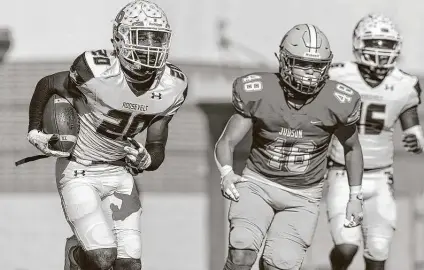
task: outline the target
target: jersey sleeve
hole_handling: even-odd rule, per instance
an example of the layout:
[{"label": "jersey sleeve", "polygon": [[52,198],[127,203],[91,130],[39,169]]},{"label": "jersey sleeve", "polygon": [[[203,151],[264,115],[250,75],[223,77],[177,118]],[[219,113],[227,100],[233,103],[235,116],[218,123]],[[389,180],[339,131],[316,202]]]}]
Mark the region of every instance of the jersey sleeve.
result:
[{"label": "jersey sleeve", "polygon": [[254,114],[254,110],[255,106],[258,102],[260,100],[263,88],[263,86],[260,75],[251,74],[244,77],[237,78],[233,83],[232,92],[232,103],[234,108],[236,112],[247,118],[252,118]]},{"label": "jersey sleeve", "polygon": [[362,102],[359,93],[354,90],[346,85],[341,83],[336,83],[333,93],[333,97],[336,99],[332,101],[333,107],[333,112],[335,115],[339,125],[347,126],[356,123],[360,118],[360,114]]},{"label": "jersey sleeve", "polygon": [[166,64],[166,68],[164,72],[168,74],[172,79],[174,87],[173,90],[176,94],[174,98],[175,99],[173,103],[166,111],[164,115],[167,116],[171,116],[175,115],[182,106],[187,99],[188,91],[188,78],[181,69],[177,66],[171,63],[167,62]]},{"label": "jersey sleeve", "polygon": [[421,105],[421,89],[420,84],[418,78],[415,77],[416,82],[415,83],[412,90],[409,91],[409,95],[407,96],[405,104],[402,109],[401,112],[402,113],[411,108],[419,105],[420,103]]},{"label": "jersey sleeve", "polygon": [[185,87],[183,91],[177,96],[176,100],[172,106],[170,108],[168,113],[166,113],[166,116],[171,116],[175,115],[180,108],[181,108],[185,101],[187,97],[188,91],[188,85],[189,84],[185,83]]},{"label": "jersey sleeve", "polygon": [[76,86],[80,86],[87,82],[88,81],[94,78],[94,75],[87,61],[86,52],[84,52],[76,58],[70,68],[70,73],[69,75],[71,80]]}]

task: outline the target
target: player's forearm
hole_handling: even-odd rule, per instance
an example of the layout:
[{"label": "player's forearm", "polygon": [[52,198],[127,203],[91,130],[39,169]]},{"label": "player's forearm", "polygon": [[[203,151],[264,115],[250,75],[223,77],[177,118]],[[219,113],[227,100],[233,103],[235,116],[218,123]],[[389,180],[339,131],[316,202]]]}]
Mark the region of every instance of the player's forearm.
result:
[{"label": "player's forearm", "polygon": [[160,143],[147,143],[145,147],[148,153],[150,154],[151,158],[151,162],[150,166],[145,170],[147,171],[154,171],[158,169],[161,165],[163,162],[165,158],[165,143],[158,142]]},{"label": "player's forearm", "polygon": [[364,166],[363,159],[362,150],[359,141],[353,145],[345,148],[345,165],[346,167],[351,194],[356,194],[360,192],[362,183],[363,171]]},{"label": "player's forearm", "polygon": [[217,167],[221,174],[221,176],[223,176],[227,174],[231,171],[232,171],[233,163],[233,157],[235,146],[229,140],[223,139],[221,139],[216,143],[214,152],[215,160]]},{"label": "player's forearm", "polygon": [[34,91],[29,107],[29,121],[28,132],[34,129],[40,130],[42,125],[42,121],[44,109],[50,97],[57,93],[54,88],[54,84],[52,76],[48,76],[41,79],[37,84]]}]

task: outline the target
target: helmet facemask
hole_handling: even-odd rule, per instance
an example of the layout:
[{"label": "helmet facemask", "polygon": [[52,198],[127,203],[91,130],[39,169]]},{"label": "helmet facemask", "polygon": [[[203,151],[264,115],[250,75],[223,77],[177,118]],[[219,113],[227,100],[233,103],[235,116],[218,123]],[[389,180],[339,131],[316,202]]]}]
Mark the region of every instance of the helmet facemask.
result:
[{"label": "helmet facemask", "polygon": [[302,57],[291,55],[288,52],[280,51],[280,57],[278,57],[280,65],[280,73],[284,82],[290,86],[292,91],[293,90],[304,96],[309,97],[320,91],[325,82],[328,78],[328,71],[331,63],[332,55],[330,59],[317,59]]},{"label": "helmet facemask", "polygon": [[393,68],[396,64],[397,59],[400,54],[400,49],[401,45],[399,41],[395,40],[383,39],[364,39],[359,41],[360,45],[355,47],[354,50],[355,57],[357,58],[359,63],[374,68],[381,68],[388,69]]},{"label": "helmet facemask", "polygon": [[[141,80],[142,81],[148,79],[156,73],[160,69],[164,68],[169,53],[171,37],[171,32],[169,31],[148,29],[141,27],[129,27],[125,25],[121,25],[117,28],[118,33],[115,37],[115,42],[119,42],[117,53],[122,65],[134,75],[130,77],[136,78],[138,77],[137,81]],[[117,41],[117,37],[121,37],[121,39]]]},{"label": "helmet facemask", "polygon": [[394,67],[401,52],[402,38],[393,22],[387,17],[381,14],[369,14],[360,20],[355,27],[353,34],[353,51],[358,63],[368,67],[372,70],[381,69],[390,69]]},{"label": "helmet facemask", "polygon": [[118,57],[128,79],[133,82],[143,82],[148,81],[153,77],[157,77],[165,67],[170,48],[172,32],[168,23],[165,13],[155,4],[147,1],[139,0],[135,0],[124,7],[115,19],[113,30],[113,38],[112,42]]},{"label": "helmet facemask", "polygon": [[323,87],[328,77],[328,72],[333,56],[328,39],[322,31],[317,27],[311,24],[299,24],[290,29],[285,35],[282,40],[279,47],[279,54],[277,58],[279,62],[282,81],[288,86],[283,88],[286,93],[292,98],[300,100],[308,100],[316,95]]}]

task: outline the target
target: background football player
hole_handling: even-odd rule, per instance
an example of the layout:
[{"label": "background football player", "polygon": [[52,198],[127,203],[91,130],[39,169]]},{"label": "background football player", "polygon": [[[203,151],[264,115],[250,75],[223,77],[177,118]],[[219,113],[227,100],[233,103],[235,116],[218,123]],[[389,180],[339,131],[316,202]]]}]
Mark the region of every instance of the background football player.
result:
[{"label": "background football player", "polygon": [[[364,202],[364,220],[362,226],[362,231],[364,242],[364,255],[367,270],[378,269],[383,269],[389,254],[389,248],[395,228],[396,214],[396,206],[393,194],[393,153],[394,149],[392,137],[396,121],[399,119],[404,133],[404,145],[409,152],[420,153],[424,142],[422,130],[417,115],[417,106],[420,102],[421,89],[417,77],[405,73],[396,67],[396,61],[400,54],[402,39],[391,20],[383,15],[371,14],[361,19],[357,24],[353,33],[353,51],[357,62],[347,62],[335,64],[330,70],[330,78],[342,82],[359,92],[363,102],[361,110],[361,117],[358,123],[359,138],[363,149],[365,170],[363,182]],[[328,177],[329,188],[327,197],[328,215],[331,231],[335,246],[331,252],[330,257],[333,269],[347,269],[358,249],[362,235],[360,227],[349,229],[343,227],[345,211],[343,204],[349,200],[349,188],[345,182],[346,174],[344,154],[344,150],[336,138],[330,151],[330,157]]]},{"label": "background football player", "polygon": [[[362,217],[361,185],[363,165],[362,154],[355,123],[358,119],[361,101],[358,93],[346,86],[333,81],[329,81],[327,73],[333,56],[326,36],[315,25],[301,24],[292,28],[282,39],[278,57],[280,68],[279,73],[255,73],[235,79],[233,86],[233,104],[236,111],[229,120],[215,147],[215,158],[222,177],[221,187],[224,197],[232,200],[229,212],[230,230],[228,255],[224,270],[249,270],[254,263],[265,236],[267,236],[260,266],[267,270],[286,269],[300,269],[316,228],[327,158],[327,151],[333,134],[337,135],[343,145],[347,162],[351,198],[347,204],[346,226],[358,226]],[[253,139],[247,164],[242,176],[235,174],[232,168],[234,148],[251,129]]]},{"label": "background football player", "polygon": [[[166,62],[170,48],[171,30],[165,13],[155,4],[147,1],[137,0],[126,5],[118,14],[113,25],[113,51],[100,50],[85,52],[76,58],[69,71],[60,72],[44,77],[38,82],[31,101],[29,111],[29,127],[28,140],[36,147],[45,154],[59,157],[56,164],[56,180],[65,216],[76,237],[67,238],[66,248],[65,269],[109,269],[113,266],[114,270],[141,269],[141,240],[140,225],[141,205],[137,188],[134,182],[133,175],[144,170],[153,171],[161,165],[165,157],[165,147],[168,135],[168,124],[186,98],[188,84],[186,77],[177,67]],[[56,135],[43,133],[41,121],[45,105],[52,94],[57,94],[69,100],[79,113],[80,123],[79,137],[71,154],[49,150],[49,141],[58,139]],[[147,129],[145,147],[132,139],[137,134]]]}]

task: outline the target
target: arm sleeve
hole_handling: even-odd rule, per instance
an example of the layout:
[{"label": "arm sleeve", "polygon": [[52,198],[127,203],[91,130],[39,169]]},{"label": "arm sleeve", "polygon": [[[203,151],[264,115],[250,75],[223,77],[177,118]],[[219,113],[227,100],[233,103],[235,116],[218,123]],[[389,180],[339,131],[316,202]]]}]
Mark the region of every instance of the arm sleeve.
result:
[{"label": "arm sleeve", "polygon": [[147,133],[145,148],[151,157],[151,165],[145,171],[152,171],[156,170],[160,167],[163,162],[165,158],[165,147],[167,142],[168,134],[168,123],[172,120],[173,116],[164,116],[154,121],[149,127]]},{"label": "arm sleeve", "polygon": [[44,109],[48,101],[54,94],[63,95],[64,89],[67,88],[68,80],[68,72],[64,71],[66,72],[61,72],[47,76],[41,79],[37,84],[30,102],[29,109],[29,119],[28,132],[34,129],[41,130],[42,126],[42,121],[43,117]]},{"label": "arm sleeve", "polygon": [[42,78],[36,85],[29,107],[29,119],[28,132],[33,129],[41,130],[42,126],[42,120],[45,106],[50,98],[55,94],[59,95],[65,98],[71,98],[84,97],[84,96],[77,87],[94,77],[92,72],[88,65],[85,56],[85,52],[76,58],[70,68],[70,71],[59,72]]},{"label": "arm sleeve", "polygon": [[417,111],[417,106],[415,106],[408,109],[401,113],[401,114],[399,117],[402,130],[406,130],[412,127],[420,125],[419,119]]}]

